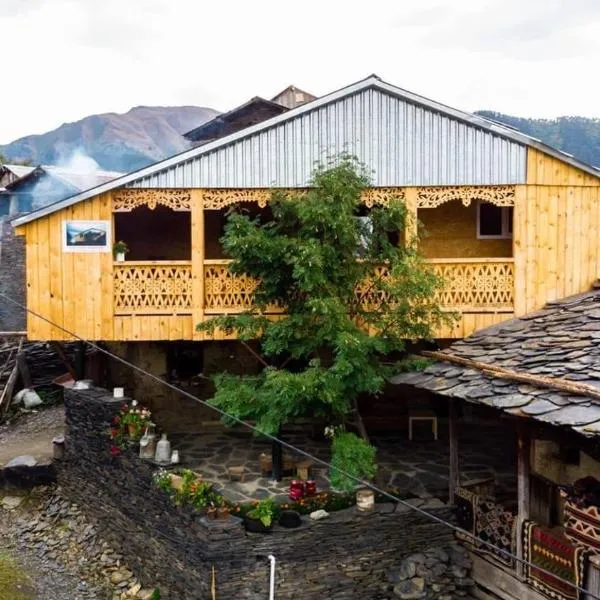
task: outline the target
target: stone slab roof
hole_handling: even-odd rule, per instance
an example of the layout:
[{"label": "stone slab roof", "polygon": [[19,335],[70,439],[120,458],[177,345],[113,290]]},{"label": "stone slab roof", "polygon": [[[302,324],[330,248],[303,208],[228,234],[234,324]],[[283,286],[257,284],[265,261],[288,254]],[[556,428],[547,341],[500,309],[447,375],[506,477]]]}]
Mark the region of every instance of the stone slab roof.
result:
[{"label": "stone slab roof", "polygon": [[[523,373],[587,384],[600,389],[600,289],[552,302],[539,311],[480,331],[450,346],[443,353]],[[521,383],[489,375],[480,370],[438,361],[422,371],[401,374],[391,379],[393,384],[409,384],[438,394],[492,407],[514,415],[525,417],[556,426],[568,427],[585,436],[600,436],[600,400],[587,396],[556,391],[547,387]]]}]

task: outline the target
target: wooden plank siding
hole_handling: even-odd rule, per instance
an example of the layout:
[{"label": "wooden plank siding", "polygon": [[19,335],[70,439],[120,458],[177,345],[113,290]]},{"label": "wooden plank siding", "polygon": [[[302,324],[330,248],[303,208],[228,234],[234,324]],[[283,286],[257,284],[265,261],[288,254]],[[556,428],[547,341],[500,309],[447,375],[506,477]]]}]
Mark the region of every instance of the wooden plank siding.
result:
[{"label": "wooden plank siding", "polygon": [[520,316],[539,309],[547,302],[589,290],[591,286],[600,276],[600,245],[598,237],[600,226],[600,180],[570,165],[536,150],[528,149],[528,163],[527,186],[518,186],[515,205],[513,243],[515,267],[515,315]]},{"label": "wooden plank siding", "polygon": [[[191,219],[191,283],[193,306],[178,312],[170,307],[161,314],[129,314],[125,311],[115,313],[115,288],[117,273],[111,253],[63,253],[62,248],[62,221],[67,220],[113,220],[111,193],[100,195],[19,227],[16,233],[26,235],[26,282],[29,308],[54,322],[56,327],[30,314],[27,323],[28,338],[34,340],[73,340],[68,331],[88,340],[124,341],[203,340],[208,336],[195,331],[195,326],[214,310],[205,307],[205,284],[209,290],[205,272],[205,215],[201,190],[192,190]],[[452,339],[466,337],[475,331],[536,310],[549,301],[588,290],[600,274],[600,179],[536,150],[528,149],[527,185],[516,185],[513,228],[514,303],[474,305],[462,302],[463,312],[457,322],[435,333],[438,338]],[[412,214],[416,212],[416,196],[413,188],[405,188],[407,202]],[[226,339],[222,332],[216,332],[212,339]],[[458,262],[478,259],[460,256]],[[414,222],[409,233],[416,231]]]}]

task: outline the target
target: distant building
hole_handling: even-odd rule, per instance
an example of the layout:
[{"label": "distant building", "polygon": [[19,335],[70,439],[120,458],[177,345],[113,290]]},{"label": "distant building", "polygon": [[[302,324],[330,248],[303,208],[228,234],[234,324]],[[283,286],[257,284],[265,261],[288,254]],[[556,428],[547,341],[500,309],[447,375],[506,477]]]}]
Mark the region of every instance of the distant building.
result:
[{"label": "distant building", "polygon": [[272,118],[309,101],[316,99],[316,97],[293,86],[289,86],[279,93],[271,101],[258,96],[252,98],[243,104],[227,112],[222,114],[194,129],[184,134],[185,138],[192,142],[193,146],[198,146],[234,133]]},{"label": "distant building", "polygon": [[30,173],[36,168],[32,166],[4,164],[0,166],[0,191],[9,184]]},{"label": "distant building", "polygon": [[0,216],[26,213],[66,198],[120,177],[123,173],[104,171],[94,171],[84,172],[60,167],[43,165],[32,167],[8,165],[3,165],[0,169]]}]

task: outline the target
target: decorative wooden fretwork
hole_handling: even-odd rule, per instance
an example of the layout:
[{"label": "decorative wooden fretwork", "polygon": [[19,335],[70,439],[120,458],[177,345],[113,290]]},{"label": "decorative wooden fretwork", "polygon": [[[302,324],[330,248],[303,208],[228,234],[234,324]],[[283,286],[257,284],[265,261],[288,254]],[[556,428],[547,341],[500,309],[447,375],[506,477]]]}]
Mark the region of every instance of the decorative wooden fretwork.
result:
[{"label": "decorative wooden fretwork", "polygon": [[265,208],[271,198],[272,190],[255,188],[257,189],[207,189],[202,191],[203,203],[205,209],[221,209],[239,203],[255,203],[261,208]]},{"label": "decorative wooden fretwork", "polygon": [[514,264],[508,261],[496,262],[461,262],[458,258],[456,262],[441,262],[429,261],[435,273],[444,280],[444,286],[438,297],[439,305],[463,310],[467,308],[478,309],[490,308],[512,310],[514,302]]},{"label": "decorative wooden fretwork", "polygon": [[[256,203],[260,208],[264,208],[270,202],[273,190],[269,189],[206,189],[202,191],[203,204],[205,209],[213,210],[220,209],[239,203]],[[361,199],[364,204],[369,208],[378,205],[387,206],[391,198],[405,201],[405,192],[403,188],[369,188],[363,192]],[[281,190],[286,193],[299,195],[307,193],[307,189],[297,188]]]},{"label": "decorative wooden fretwork", "polygon": [[473,200],[478,200],[494,204],[498,206],[514,206],[516,190],[515,186],[508,185],[506,186],[463,186],[441,187],[423,187],[417,189],[417,208],[434,208],[452,200],[459,200],[467,208]]},{"label": "decorative wooden fretwork", "polygon": [[114,310],[116,315],[145,314],[192,314],[192,273],[190,264],[140,264],[130,265],[126,264],[114,264]]},{"label": "decorative wooden fretwork", "polygon": [[403,188],[370,188],[362,192],[361,199],[367,208],[371,208],[376,205],[383,206],[388,206],[391,199],[405,201],[405,192]]},{"label": "decorative wooden fretwork", "polygon": [[356,289],[356,298],[365,310],[377,310],[386,299],[386,292],[373,284],[379,279],[385,280],[389,279],[389,270],[387,266],[381,265],[382,266],[376,267],[372,277],[362,282]]},{"label": "decorative wooden fretwork", "polygon": [[[437,300],[442,307],[453,310],[512,310],[514,302],[514,264],[509,261],[462,261],[458,259],[454,262],[430,260],[426,262],[444,282],[444,287],[438,294]],[[209,313],[233,313],[247,310],[251,305],[256,282],[250,277],[235,275],[229,272],[226,260],[219,264],[205,265],[205,310]],[[385,298],[385,292],[372,285],[372,281],[368,280],[361,284],[356,290],[357,298],[366,310],[376,310]],[[382,265],[375,270],[374,277],[386,280],[389,276],[388,268]]]},{"label": "decorative wooden fretwork", "polygon": [[134,209],[141,206],[145,206],[152,210],[159,204],[176,211],[190,211],[191,207],[192,197],[191,190],[187,189],[121,189],[113,194],[113,212],[130,212]]},{"label": "decorative wooden fretwork", "polygon": [[204,308],[207,313],[230,313],[241,312],[248,309],[252,304],[254,291],[257,285],[257,281],[251,277],[232,274],[228,268],[228,264],[226,262],[219,264],[206,264],[204,268]]}]

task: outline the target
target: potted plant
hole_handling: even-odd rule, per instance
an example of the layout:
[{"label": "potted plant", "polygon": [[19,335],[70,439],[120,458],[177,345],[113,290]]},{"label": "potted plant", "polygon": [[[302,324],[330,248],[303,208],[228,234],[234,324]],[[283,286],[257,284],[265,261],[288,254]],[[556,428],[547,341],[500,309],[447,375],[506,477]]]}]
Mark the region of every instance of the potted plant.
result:
[{"label": "potted plant", "polygon": [[268,533],[271,529],[275,511],[275,504],[273,498],[268,498],[255,503],[255,506],[248,512],[244,518],[244,525],[247,531],[258,533]]},{"label": "potted plant", "polygon": [[[334,488],[349,492],[355,489],[357,479],[372,480],[377,470],[375,459],[376,449],[361,438],[352,433],[346,431],[342,428],[326,428],[326,435],[332,439],[332,454],[330,479]],[[372,510],[374,506],[374,495],[373,491],[362,486],[356,493],[357,508],[362,511]]]},{"label": "potted plant", "polygon": [[113,246],[113,254],[117,262],[125,262],[125,255],[129,252],[129,248],[124,241],[116,241]]},{"label": "potted plant", "polygon": [[139,439],[144,431],[151,423],[151,411],[150,411],[144,407],[140,407],[135,399],[133,400],[130,406],[125,405],[121,408],[120,421],[119,425],[126,430],[130,439],[135,440]]}]

